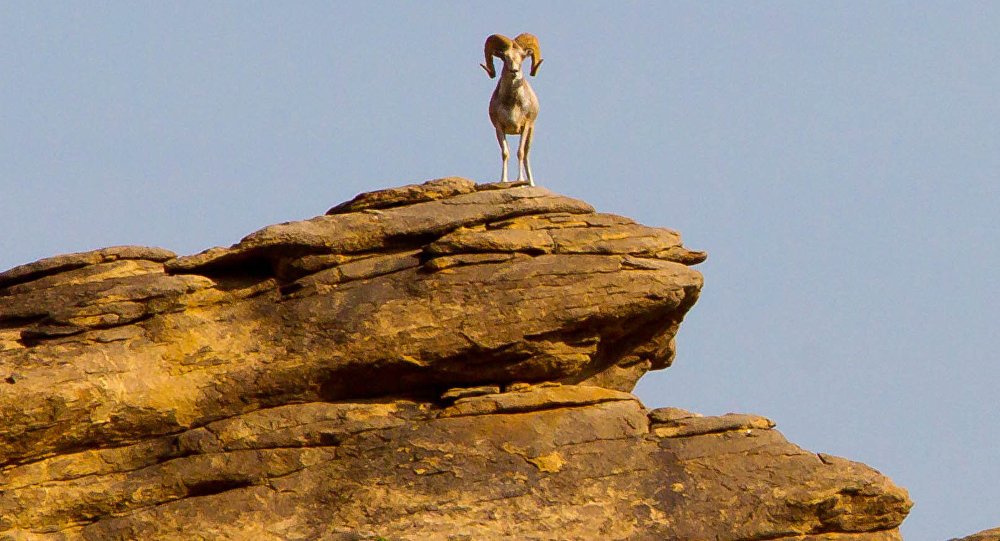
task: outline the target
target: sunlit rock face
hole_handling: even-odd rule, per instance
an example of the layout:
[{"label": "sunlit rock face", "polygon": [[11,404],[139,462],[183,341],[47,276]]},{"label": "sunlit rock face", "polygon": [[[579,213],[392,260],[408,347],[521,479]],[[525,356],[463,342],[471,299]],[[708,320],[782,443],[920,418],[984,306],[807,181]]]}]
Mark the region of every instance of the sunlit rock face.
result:
[{"label": "sunlit rock face", "polygon": [[189,539],[193,536],[236,539],[779,539],[898,539],[897,528],[911,505],[904,491],[867,466],[805,451],[785,441],[769,420],[751,415],[702,417],[675,408],[647,411],[630,392],[643,373],[671,365],[678,326],[701,292],[702,275],[690,267],[706,257],[683,247],[678,233],[595,211],[589,204],[539,188],[510,184],[484,184],[454,177],[364,194],[313,219],[267,226],[233,245],[179,258],[166,250],[129,246],[55,257],[0,272],[0,539]]},{"label": "sunlit rock face", "polygon": [[954,539],[951,541],[1000,541],[1000,527],[999,527],[980,532],[960,539]]}]

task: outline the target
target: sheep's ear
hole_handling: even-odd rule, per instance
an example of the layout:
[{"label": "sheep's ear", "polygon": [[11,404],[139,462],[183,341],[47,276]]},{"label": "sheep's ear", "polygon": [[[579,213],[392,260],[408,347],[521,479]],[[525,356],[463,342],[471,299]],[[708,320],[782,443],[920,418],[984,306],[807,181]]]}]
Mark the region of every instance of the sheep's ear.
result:
[{"label": "sheep's ear", "polygon": [[487,73],[491,79],[496,77],[495,69],[491,58],[487,64],[479,64]]}]

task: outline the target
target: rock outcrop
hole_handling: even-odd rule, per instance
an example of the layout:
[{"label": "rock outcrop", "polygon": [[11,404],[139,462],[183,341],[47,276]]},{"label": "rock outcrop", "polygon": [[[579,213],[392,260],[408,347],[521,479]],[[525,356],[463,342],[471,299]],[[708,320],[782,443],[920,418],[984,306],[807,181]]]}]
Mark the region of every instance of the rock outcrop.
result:
[{"label": "rock outcrop", "polygon": [[44,259],[0,274],[0,539],[394,539],[893,539],[911,504],[904,491],[867,466],[802,450],[786,441],[767,419],[750,415],[703,417],[675,408],[648,411],[629,392],[644,372],[670,366],[678,325],[699,295],[703,277],[690,267],[706,255],[684,248],[677,232],[641,225],[540,188],[448,178],[359,196],[316,218],[266,227],[233,245],[183,257],[156,248],[120,247]]},{"label": "rock outcrop", "polygon": [[1000,541],[1000,527],[979,532],[966,537],[953,539],[950,541]]}]

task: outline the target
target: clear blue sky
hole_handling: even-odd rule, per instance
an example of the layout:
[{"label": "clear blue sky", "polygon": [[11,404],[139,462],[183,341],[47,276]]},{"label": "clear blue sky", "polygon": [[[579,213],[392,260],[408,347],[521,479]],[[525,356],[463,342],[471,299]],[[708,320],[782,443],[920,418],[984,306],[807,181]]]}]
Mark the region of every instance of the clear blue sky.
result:
[{"label": "clear blue sky", "polygon": [[499,176],[499,154],[486,111],[493,84],[479,67],[484,38],[491,33],[536,33],[546,62],[532,82],[542,102],[531,161],[538,184],[645,223],[681,230],[689,247],[708,251],[703,296],[680,330],[675,367],[645,377],[636,392],[651,407],[673,405],[705,413],[750,412],[772,417],[788,438],[804,447],[867,462],[909,489],[916,504],[902,531],[909,541],[940,540],[1000,525],[1000,436],[997,399],[1000,304],[1000,2],[498,2],[500,9],[481,2],[0,2],[0,269],[56,254],[120,244],[152,245],[187,253],[226,244],[270,223],[312,217],[359,192],[457,174],[485,182]]}]

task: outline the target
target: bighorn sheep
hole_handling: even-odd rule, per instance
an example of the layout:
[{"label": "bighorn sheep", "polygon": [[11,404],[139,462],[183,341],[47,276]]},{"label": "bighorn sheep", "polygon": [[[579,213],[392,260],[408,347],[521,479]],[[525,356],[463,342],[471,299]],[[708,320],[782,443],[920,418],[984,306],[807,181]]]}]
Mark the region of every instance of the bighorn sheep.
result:
[{"label": "bighorn sheep", "polygon": [[481,65],[492,79],[496,77],[493,56],[499,57],[503,62],[500,78],[490,100],[489,113],[501,150],[503,163],[501,181],[507,183],[509,150],[506,138],[507,134],[520,134],[518,153],[518,181],[524,181],[526,176],[530,186],[534,185],[528,157],[539,107],[537,97],[527,81],[521,68],[522,63],[526,57],[532,56],[530,74],[534,77],[542,61],[537,38],[533,35],[524,33],[512,39],[499,34],[492,35],[487,38],[484,48],[486,63]]}]

